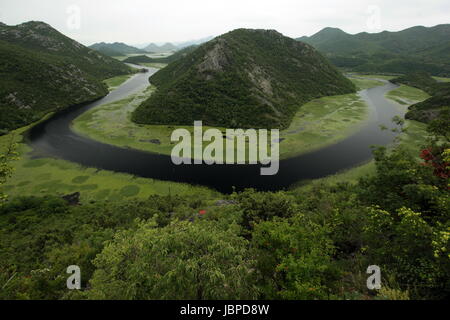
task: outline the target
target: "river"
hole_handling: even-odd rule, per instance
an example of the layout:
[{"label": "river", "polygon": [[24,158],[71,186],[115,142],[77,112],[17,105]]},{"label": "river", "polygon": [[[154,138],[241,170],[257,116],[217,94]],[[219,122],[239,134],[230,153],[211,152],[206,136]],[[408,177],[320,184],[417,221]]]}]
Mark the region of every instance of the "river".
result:
[{"label": "river", "polygon": [[361,91],[360,95],[370,108],[369,121],[356,133],[342,141],[316,151],[280,161],[280,168],[278,174],[273,176],[260,176],[260,165],[185,165],[177,166],[172,163],[170,156],[156,154],[132,149],[122,148],[98,142],[82,136],[71,130],[71,122],[90,108],[120,100],[149,86],[148,78],[158,69],[149,68],[147,73],[139,73],[100,100],[67,109],[36,125],[28,132],[28,140],[35,153],[42,157],[59,158],[80,164],[84,166],[130,174],[142,177],[208,186],[224,193],[231,193],[234,187],[238,190],[249,188],[271,191],[285,189],[299,181],[324,177],[369,161],[372,157],[371,145],[386,145],[392,142],[395,135],[391,130],[380,130],[380,124],[390,128],[394,126],[391,120],[396,115],[403,116],[394,103],[385,98],[385,93],[396,88],[396,85],[383,80],[385,85]]}]

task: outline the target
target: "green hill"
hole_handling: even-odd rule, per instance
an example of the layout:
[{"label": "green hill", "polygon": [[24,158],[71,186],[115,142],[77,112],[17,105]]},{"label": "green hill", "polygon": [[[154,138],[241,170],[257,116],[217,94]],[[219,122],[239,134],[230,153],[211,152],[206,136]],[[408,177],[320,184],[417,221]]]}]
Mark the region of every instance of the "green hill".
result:
[{"label": "green hill", "polygon": [[390,80],[392,83],[403,84],[421,89],[431,95],[432,97],[424,101],[411,106],[408,113],[406,114],[406,118],[409,119],[427,123],[435,119],[445,107],[450,107],[450,83],[439,83],[428,74],[421,72],[404,75],[395,79]]},{"label": "green hill", "polygon": [[146,46],[144,50],[148,51],[146,52],[159,53],[165,53],[175,51],[179,48],[171,43],[167,43],[161,46],[159,46],[153,43],[152,43],[147,46]]},{"label": "green hill", "polygon": [[26,125],[43,117],[46,113],[102,97],[108,93],[107,89],[102,80],[121,74],[131,73],[130,68],[119,62],[96,52],[63,35],[45,23],[39,22],[30,22],[15,26],[0,25],[0,133]]},{"label": "green hill", "polygon": [[90,48],[97,51],[101,52],[103,54],[114,57],[117,56],[121,56],[131,54],[143,54],[148,53],[144,50],[142,50],[131,46],[125,45],[127,44],[117,42],[113,43],[107,43],[101,42],[103,43],[97,43],[88,47]]},{"label": "green hill", "polygon": [[427,123],[437,118],[443,109],[450,106],[450,83],[443,83],[439,84],[432,97],[420,103],[414,105],[409,108],[410,111],[406,114],[406,118],[423,122]]},{"label": "green hill", "polygon": [[167,57],[159,58],[151,58],[146,55],[142,55],[129,57],[122,62],[134,64],[151,63],[161,63],[168,64],[172,62],[176,61],[187,55],[189,53],[194,51],[197,47],[198,46],[191,46],[178,51],[171,55]]},{"label": "green hill", "polygon": [[311,44],[328,57],[336,66],[355,71],[370,72],[408,73],[412,70],[428,72],[434,75],[450,76],[450,24],[444,24],[429,28],[419,26],[396,32],[383,32],[370,34],[365,32],[354,35],[349,34],[339,29],[333,28],[326,28],[311,37],[302,37],[297,40]]},{"label": "green hill", "polygon": [[311,46],[284,36],[274,30],[260,30],[238,29],[216,38],[202,45],[192,52],[161,70],[150,78],[151,83],[157,86],[158,90],[133,113],[133,120],[138,123],[161,124],[192,125],[195,120],[202,120],[207,124],[213,126],[248,128],[286,128],[300,105],[321,96],[345,94],[356,91],[354,85]]}]

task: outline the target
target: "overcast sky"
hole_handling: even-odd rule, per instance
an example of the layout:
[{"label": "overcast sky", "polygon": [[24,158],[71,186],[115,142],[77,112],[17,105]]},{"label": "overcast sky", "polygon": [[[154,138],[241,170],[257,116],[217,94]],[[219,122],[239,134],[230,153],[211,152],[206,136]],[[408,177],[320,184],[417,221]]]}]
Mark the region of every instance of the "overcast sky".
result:
[{"label": "overcast sky", "polygon": [[118,41],[133,44],[152,42],[184,41],[218,35],[237,28],[254,28],[275,29],[288,36],[295,37],[313,34],[328,26],[340,28],[349,33],[368,32],[378,32],[383,30],[396,31],[417,25],[430,26],[450,22],[450,0],[311,0],[305,1],[297,0],[77,0],[0,0],[0,21],[13,26],[31,20],[45,21],[68,36],[86,45],[101,41],[110,42]]}]

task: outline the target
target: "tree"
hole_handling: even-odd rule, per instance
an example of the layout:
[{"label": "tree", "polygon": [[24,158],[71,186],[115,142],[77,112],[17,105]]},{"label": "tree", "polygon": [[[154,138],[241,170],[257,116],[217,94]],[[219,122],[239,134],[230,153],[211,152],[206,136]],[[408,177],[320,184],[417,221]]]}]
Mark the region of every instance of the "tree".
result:
[{"label": "tree", "polygon": [[449,191],[447,187],[448,180],[437,175],[433,166],[428,166],[419,161],[402,148],[399,147],[389,152],[384,148],[379,148],[374,152],[376,168],[376,174],[362,179],[359,184],[359,197],[362,202],[371,205],[376,205],[390,212],[396,212],[403,207],[411,209],[422,214],[425,219],[444,222],[447,221],[450,213],[449,198]]},{"label": "tree", "polygon": [[450,141],[450,107],[446,107],[441,110],[439,116],[434,119],[428,126],[428,131],[434,135],[438,137],[442,137],[445,138],[447,143],[449,143]]},{"label": "tree", "polygon": [[256,298],[256,292],[251,280],[254,276],[253,271],[253,262],[249,257],[246,240],[236,235],[235,230],[223,230],[215,222],[207,221],[198,221],[194,222],[175,222],[163,228],[155,228],[155,222],[148,222],[141,224],[137,230],[129,230],[118,233],[113,241],[108,244],[94,262],[97,269],[91,282],[92,288],[87,294],[88,298],[99,299],[200,299],[249,299]]},{"label": "tree", "polygon": [[241,193],[235,194],[232,196],[237,202],[239,207],[243,213],[243,226],[248,229],[250,229],[259,222],[273,219],[275,217],[291,217],[296,211],[297,207],[293,197],[283,192],[257,192],[252,189],[248,189]]},{"label": "tree", "polygon": [[[13,172],[13,168],[11,167],[10,162],[17,159],[16,145],[14,142],[14,136],[12,136],[10,143],[8,143],[7,147],[5,152],[0,154],[0,187],[6,183],[7,179],[11,176]],[[0,205],[6,200],[7,196],[3,194],[0,189]]]},{"label": "tree", "polygon": [[380,266],[385,274],[393,276],[403,289],[412,289],[416,296],[431,298],[442,298],[449,294],[448,272],[450,265],[448,255],[450,234],[447,226],[440,224],[433,225],[425,220],[421,213],[406,208],[402,208],[393,213],[378,208],[374,208],[369,212],[368,221],[363,233],[365,244],[363,251],[367,261]]},{"label": "tree", "polygon": [[257,267],[262,277],[260,283],[265,299],[324,299],[328,298],[329,289],[340,276],[333,264],[332,257],[335,251],[333,243],[328,235],[329,230],[327,226],[322,226],[311,221],[307,215],[298,214],[288,219],[275,218],[271,221],[266,221],[256,225],[252,236],[252,243],[257,259]]}]

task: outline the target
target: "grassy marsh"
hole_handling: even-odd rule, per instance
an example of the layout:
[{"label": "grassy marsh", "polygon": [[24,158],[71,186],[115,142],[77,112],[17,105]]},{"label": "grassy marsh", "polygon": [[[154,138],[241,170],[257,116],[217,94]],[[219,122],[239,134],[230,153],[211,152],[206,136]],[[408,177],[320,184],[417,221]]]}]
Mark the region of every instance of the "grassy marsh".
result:
[{"label": "grassy marsh", "polygon": [[386,97],[402,105],[408,106],[418,102],[424,101],[430,97],[427,93],[419,89],[404,85],[402,85],[398,88],[393,90],[386,94]]},{"label": "grassy marsh", "polygon": [[75,192],[80,192],[82,202],[107,200],[108,201],[119,201],[126,198],[137,198],[144,199],[154,194],[163,195],[171,194],[186,195],[200,195],[213,199],[220,197],[219,193],[205,187],[173,182],[162,181],[137,177],[131,175],[84,167],[80,165],[66,161],[57,159],[35,157],[30,147],[23,142],[23,134],[30,127],[24,127],[0,138],[0,152],[3,152],[11,141],[17,142],[18,146],[19,160],[11,162],[14,169],[13,175],[3,187],[3,191],[10,197],[23,196],[64,195]]}]

